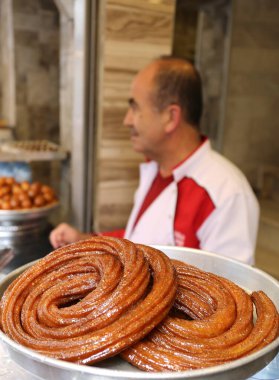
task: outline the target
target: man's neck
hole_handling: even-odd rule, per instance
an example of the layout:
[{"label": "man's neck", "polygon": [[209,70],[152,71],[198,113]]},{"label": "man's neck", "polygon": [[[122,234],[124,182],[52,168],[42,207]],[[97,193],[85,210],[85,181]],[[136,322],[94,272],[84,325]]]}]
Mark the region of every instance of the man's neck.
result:
[{"label": "man's neck", "polygon": [[186,139],[181,138],[177,140],[175,146],[174,144],[170,145],[169,150],[165,152],[164,156],[161,157],[158,161],[160,173],[163,177],[169,177],[172,173],[174,168],[187,159],[201,144],[202,140],[199,134],[195,133],[189,138],[184,137]]}]

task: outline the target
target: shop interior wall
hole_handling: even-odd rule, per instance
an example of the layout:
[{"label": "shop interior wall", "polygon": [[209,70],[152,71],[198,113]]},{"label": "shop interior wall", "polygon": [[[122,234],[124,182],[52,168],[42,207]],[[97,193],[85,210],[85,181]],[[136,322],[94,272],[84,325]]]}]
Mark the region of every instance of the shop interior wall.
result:
[{"label": "shop interior wall", "polygon": [[[224,104],[224,123],[222,127],[222,143],[218,149],[244,171],[255,191],[259,191],[259,174],[262,167],[279,166],[279,143],[276,112],[279,94],[279,76],[278,72],[279,62],[279,3],[273,0],[239,0],[232,2],[231,18],[231,32],[229,44],[229,55],[227,76],[226,100]],[[145,5],[136,5],[136,2],[122,1],[108,1],[106,12],[107,19],[104,61],[104,92],[103,123],[100,142],[99,172],[98,185],[97,227],[104,229],[124,226],[132,205],[132,195],[136,187],[138,176],[137,166],[140,158],[131,151],[128,132],[121,124],[125,113],[128,86],[135,72],[154,56],[170,50],[170,36],[173,29],[173,2],[169,2],[167,13],[161,13],[151,7],[144,9]],[[189,20],[188,55],[193,57],[195,47],[193,42],[196,36],[193,26],[195,21],[193,14]],[[188,39],[178,31],[177,36],[181,39],[175,42],[180,45]],[[168,27],[161,22],[168,20]]]},{"label": "shop interior wall", "polygon": [[[42,1],[32,0],[23,1],[17,0],[13,0],[14,51],[15,59],[16,108],[16,116],[15,135],[18,140],[48,140],[59,144],[59,14],[53,0],[46,0]],[[38,180],[53,185],[59,192],[59,169],[54,169],[55,163],[47,162],[31,162],[34,180]]]},{"label": "shop interior wall", "polygon": [[[60,111],[59,96],[59,14],[53,0],[27,0],[23,2],[19,0],[2,0],[0,4],[0,93],[0,119],[4,119],[4,124],[12,128],[13,133],[6,134],[9,138],[13,137],[18,140],[48,140],[59,144],[59,115]],[[32,173],[32,180],[41,182],[52,186],[60,198],[64,199],[61,189],[61,161],[56,160],[52,161],[36,160],[29,159],[28,163]],[[52,222],[56,223],[60,218],[60,210],[51,215]]]},{"label": "shop interior wall", "polygon": [[8,0],[2,0],[0,3],[0,95],[0,117],[3,121],[3,124],[13,128],[15,124],[15,86],[14,63],[14,52],[13,29],[13,16],[12,3]]},{"label": "shop interior wall", "polygon": [[277,116],[279,99],[279,3],[275,0],[235,0],[233,4],[233,20],[229,72],[229,81],[226,108],[226,115],[224,129],[223,154],[233,161],[245,172],[253,186],[257,189],[259,185],[258,180],[261,169],[271,167],[276,168],[279,173],[279,143],[278,120]]},{"label": "shop interior wall", "polygon": [[[96,195],[93,212],[94,227],[99,230],[118,228],[124,226],[132,206],[133,194],[138,182],[138,164],[144,159],[132,150],[129,139],[129,130],[123,126],[123,119],[126,111],[130,83],[136,72],[154,57],[171,52],[174,23],[175,1],[167,0],[159,3],[137,0],[107,0],[104,12],[104,33],[102,37],[103,50],[99,60],[102,70],[99,107],[101,115],[98,133],[95,191]],[[258,183],[258,173],[261,166],[279,166],[277,119],[279,76],[278,72],[279,62],[279,3],[275,0],[235,0],[233,4],[233,20],[228,79],[227,99],[225,107],[222,153],[238,165],[247,175],[255,189]],[[15,53],[16,63],[16,80],[20,87],[17,91],[17,122],[16,129],[17,137],[21,139],[34,138],[47,138],[59,143],[59,26],[58,13],[52,1],[14,0]],[[193,54],[194,46],[192,42],[190,54]],[[49,169],[45,166],[41,174]]]},{"label": "shop interior wall", "polygon": [[133,201],[133,195],[138,183],[138,164],[143,160],[142,156],[134,152],[131,147],[128,127],[123,127],[123,119],[128,107],[129,87],[136,72],[158,55],[170,53],[172,46],[173,24],[175,5],[175,1],[169,0],[158,2],[135,0],[107,0],[104,12],[104,24],[103,51],[100,63],[102,67],[101,94],[99,105],[101,112],[100,124],[98,128],[98,156],[96,164],[97,176],[95,186],[94,224],[95,230],[108,230],[125,226]]}]

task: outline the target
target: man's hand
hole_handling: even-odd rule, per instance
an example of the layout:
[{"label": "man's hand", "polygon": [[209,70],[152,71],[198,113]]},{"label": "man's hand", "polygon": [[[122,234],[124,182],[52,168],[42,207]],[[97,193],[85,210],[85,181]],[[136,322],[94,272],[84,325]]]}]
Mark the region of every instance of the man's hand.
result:
[{"label": "man's hand", "polygon": [[92,235],[83,233],[68,224],[64,223],[60,223],[50,234],[49,239],[52,245],[55,249],[71,243],[72,243],[92,237]]}]

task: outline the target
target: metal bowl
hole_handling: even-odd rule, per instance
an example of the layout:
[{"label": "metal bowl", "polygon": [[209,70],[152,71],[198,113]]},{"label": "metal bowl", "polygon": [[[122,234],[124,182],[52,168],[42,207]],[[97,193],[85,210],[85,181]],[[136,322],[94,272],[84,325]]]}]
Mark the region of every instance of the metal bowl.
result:
[{"label": "metal bowl", "polygon": [[[279,337],[269,345],[255,353],[234,361],[218,366],[203,369],[175,372],[146,373],[139,370],[117,357],[104,361],[97,365],[91,366],[79,365],[46,357],[16,343],[0,331],[0,338],[4,344],[12,360],[31,373],[47,380],[109,380],[142,379],[149,380],[156,379],[165,380],[184,379],[207,380],[244,380],[261,370],[275,357],[279,349]],[[264,290],[279,310],[279,282],[262,271],[236,261],[217,255],[198,250],[184,248],[161,246],[155,246],[171,257],[195,265],[202,269],[228,278],[247,290]],[[10,273],[0,284],[0,297],[8,286],[15,278],[33,263],[30,263]]]},{"label": "metal bowl", "polygon": [[59,202],[55,202],[46,206],[28,209],[10,210],[0,210],[0,225],[16,224],[18,222],[29,221],[31,220],[44,218],[48,216],[50,212],[51,212],[59,206]]},{"label": "metal bowl", "polygon": [[25,240],[30,238],[30,235],[35,235],[41,233],[47,227],[49,214],[55,210],[59,205],[58,201],[49,205],[43,207],[37,208],[18,210],[0,210],[0,245],[8,246],[14,243],[19,243]]}]

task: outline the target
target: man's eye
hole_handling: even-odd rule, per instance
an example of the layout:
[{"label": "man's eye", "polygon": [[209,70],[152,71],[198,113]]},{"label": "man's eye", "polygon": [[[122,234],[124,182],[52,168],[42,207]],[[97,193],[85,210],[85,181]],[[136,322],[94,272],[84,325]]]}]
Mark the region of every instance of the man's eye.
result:
[{"label": "man's eye", "polygon": [[129,99],[129,106],[132,111],[135,111],[138,107],[137,103],[132,99]]}]

